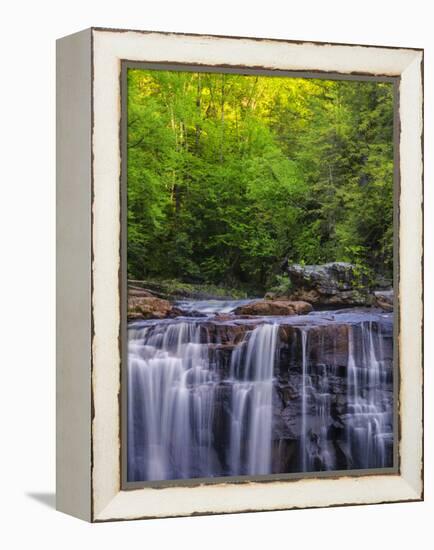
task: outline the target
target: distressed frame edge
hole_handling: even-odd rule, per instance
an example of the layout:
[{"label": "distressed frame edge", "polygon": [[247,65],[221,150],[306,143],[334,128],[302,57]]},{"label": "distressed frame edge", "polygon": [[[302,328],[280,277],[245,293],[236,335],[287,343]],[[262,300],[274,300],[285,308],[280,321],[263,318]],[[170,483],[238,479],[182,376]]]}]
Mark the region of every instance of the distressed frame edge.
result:
[{"label": "distressed frame edge", "polygon": [[91,176],[92,170],[91,147],[91,29],[87,29],[56,41],[56,286],[56,509],[84,520],[92,521],[91,503],[91,273]]},{"label": "distressed frame edge", "polygon": [[154,34],[180,36],[190,37],[226,39],[243,40],[249,40],[257,42],[272,42],[303,45],[303,44],[339,46],[357,46],[369,48],[374,48],[394,50],[405,50],[419,52],[423,52],[425,48],[419,47],[407,47],[384,45],[345,43],[326,41],[321,41],[297,39],[291,39],[234,35],[224,35],[205,33],[179,32],[177,31],[160,31],[141,29],[128,29],[112,27],[94,26],[89,28],[96,32],[121,33],[132,32],[142,34]]},{"label": "distressed frame edge", "polygon": [[[400,104],[400,148],[399,152],[400,188],[399,213],[400,218],[399,251],[400,267],[403,262],[411,272],[400,269],[399,290],[400,309],[399,330],[399,355],[405,368],[400,369],[400,384],[399,403],[400,409],[414,406],[417,421],[411,423],[409,414],[400,414],[400,448],[402,441],[402,433],[406,434],[407,439],[412,436],[416,451],[408,457],[413,459],[411,466],[408,460],[402,465],[401,474],[418,495],[418,500],[424,500],[424,316],[424,185],[424,51],[416,51],[413,59],[401,74],[399,95],[407,97],[407,101]],[[418,343],[416,347],[417,357],[412,365],[409,356],[407,342],[412,339]],[[410,91],[416,93],[415,103],[411,103]],[[415,242],[411,242],[412,232],[415,231]],[[410,262],[406,258],[409,254],[414,256]],[[416,194],[416,202],[408,199]],[[408,379],[404,385],[403,378]]]},{"label": "distressed frame edge", "polygon": [[[423,497],[423,454],[421,457],[421,470],[422,480],[421,484],[413,485],[407,481],[401,476],[393,476],[398,477],[403,481],[402,491],[402,496],[407,495],[406,501],[421,500]],[[93,521],[103,521],[127,519],[135,519],[135,517],[122,517],[118,515],[110,515],[114,510],[112,504],[116,504],[115,501],[126,491],[119,491],[113,499],[96,514],[92,516]],[[216,512],[212,511],[208,512],[206,511],[196,512],[201,514],[214,513],[235,513],[245,511],[254,511],[250,509],[242,510],[220,511]],[[413,60],[418,57],[423,65],[423,51],[418,49],[410,50],[414,53]],[[373,504],[377,502],[351,502],[343,504],[339,503],[328,504],[327,506],[334,506],[358,504]],[[178,515],[195,515],[196,511],[190,514],[184,514],[184,513],[168,515],[164,514],[143,517],[174,517]],[[423,172],[423,156],[418,157],[420,158],[415,159]],[[421,91],[420,100],[416,106],[421,107],[423,104],[423,85]],[[95,31],[104,32],[109,32],[106,30],[102,31],[99,29],[92,29],[92,35]],[[392,499],[385,502],[399,501],[402,499]],[[408,52],[409,48],[396,48]],[[314,504],[311,506],[302,506],[300,507],[319,507]],[[154,33],[150,31],[151,34],[161,35],[165,33]],[[423,122],[421,127],[422,139],[423,137]],[[282,509],[291,509],[290,505]],[[350,48],[354,45],[345,45],[346,47]],[[170,33],[171,37],[176,36],[174,33]],[[92,491],[92,500],[95,497]],[[307,44],[315,44],[308,41]],[[291,43],[291,41],[282,41],[284,42]],[[300,506],[293,506],[298,509]],[[257,512],[263,509],[256,509]],[[120,31],[123,32],[132,32],[130,31]],[[229,39],[234,37],[225,37]],[[200,37],[202,35],[194,35]],[[267,39],[260,39],[265,41]],[[382,47],[375,47],[380,49]],[[404,74],[405,70],[401,72]],[[412,64],[410,62],[408,66]],[[283,483],[279,481],[278,483]],[[320,504],[319,506],[324,506]]]}]

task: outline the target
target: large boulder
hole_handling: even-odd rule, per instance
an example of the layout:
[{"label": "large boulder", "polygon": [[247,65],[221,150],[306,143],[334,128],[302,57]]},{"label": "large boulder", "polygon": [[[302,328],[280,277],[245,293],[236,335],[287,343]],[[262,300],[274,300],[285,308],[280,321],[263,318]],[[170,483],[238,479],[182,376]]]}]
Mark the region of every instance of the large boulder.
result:
[{"label": "large boulder", "polygon": [[292,285],[292,291],[289,298],[293,300],[302,300],[314,304],[337,307],[342,306],[369,305],[372,299],[367,288],[367,281],[358,274],[354,265],[344,262],[334,262],[320,265],[303,265],[295,264],[286,266],[286,270]]},{"label": "large boulder", "polygon": [[315,289],[325,294],[332,294],[337,291],[351,290],[355,285],[355,266],[346,262],[333,262],[319,265],[300,265],[298,264],[288,265],[287,270],[288,274],[293,285],[298,288],[303,287],[310,289]]},{"label": "large boulder", "polygon": [[312,305],[304,301],[278,300],[259,300],[237,307],[234,312],[237,315],[249,315],[272,316],[281,316],[306,314],[312,311]]}]

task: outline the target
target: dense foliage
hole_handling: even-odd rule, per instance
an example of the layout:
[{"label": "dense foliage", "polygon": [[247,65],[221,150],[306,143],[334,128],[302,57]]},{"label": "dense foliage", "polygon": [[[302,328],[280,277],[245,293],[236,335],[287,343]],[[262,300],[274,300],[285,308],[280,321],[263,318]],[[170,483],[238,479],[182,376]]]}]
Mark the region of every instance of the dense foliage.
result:
[{"label": "dense foliage", "polygon": [[284,260],[305,264],[332,261],[352,261],[364,272],[378,272],[389,275],[392,269],[393,167],[393,89],[389,83],[345,81],[167,71],[128,70],[128,269],[130,279],[172,278],[190,282],[210,283],[261,291],[273,285]]}]

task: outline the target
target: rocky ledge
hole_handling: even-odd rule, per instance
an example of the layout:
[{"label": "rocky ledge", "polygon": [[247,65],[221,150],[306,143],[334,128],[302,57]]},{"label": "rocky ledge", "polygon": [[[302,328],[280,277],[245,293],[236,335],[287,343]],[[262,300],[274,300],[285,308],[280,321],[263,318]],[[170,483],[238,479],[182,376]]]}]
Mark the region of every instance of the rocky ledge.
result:
[{"label": "rocky ledge", "polygon": [[235,309],[234,313],[237,315],[248,315],[271,316],[281,316],[300,315],[310,313],[313,309],[312,305],[304,301],[278,300],[260,300],[243,305]]},{"label": "rocky ledge", "polygon": [[[143,319],[158,319],[171,318],[180,316],[189,317],[206,317],[206,315],[198,311],[190,310],[184,310],[168,300],[153,294],[149,289],[145,289],[137,286],[130,286],[128,289],[128,320],[131,321]],[[236,316],[280,316],[303,315],[311,312],[313,308],[311,304],[303,301],[279,300],[268,300],[264,299],[254,301],[241,305],[230,314],[216,314],[216,320],[222,321],[232,319]]]},{"label": "rocky ledge", "polygon": [[160,298],[154,295],[148,290],[137,287],[128,287],[128,320],[130,321],[142,319],[161,319],[169,317],[173,317],[180,313],[168,300]]},{"label": "rocky ledge", "polygon": [[374,306],[389,311],[393,311],[393,292],[391,280],[381,277],[372,282],[358,272],[357,267],[350,263],[344,262],[332,262],[327,264],[312,265],[288,264],[284,266],[285,272],[289,278],[291,285],[291,290],[288,295],[283,297],[276,294],[268,294],[267,297],[274,300],[279,300],[283,298],[294,301],[303,301],[312,304],[317,308],[331,308],[365,306]]},{"label": "rocky ledge", "polygon": [[[390,280],[382,278],[369,282],[359,274],[357,269],[353,264],[342,262],[335,262],[319,265],[286,265],[285,270],[290,282],[290,290],[284,293],[267,293],[265,298],[241,304],[229,316],[287,316],[308,314],[313,310],[349,308],[350,307],[375,307],[387,312],[393,311],[394,303],[394,295]],[[192,317],[206,317],[206,314],[176,305],[165,296],[151,289],[133,284],[128,287],[128,320],[170,318],[179,316]]]},{"label": "rocky ledge", "polygon": [[393,289],[389,291],[377,291],[373,292],[373,305],[382,309],[386,311],[393,311],[394,303],[394,296]]}]

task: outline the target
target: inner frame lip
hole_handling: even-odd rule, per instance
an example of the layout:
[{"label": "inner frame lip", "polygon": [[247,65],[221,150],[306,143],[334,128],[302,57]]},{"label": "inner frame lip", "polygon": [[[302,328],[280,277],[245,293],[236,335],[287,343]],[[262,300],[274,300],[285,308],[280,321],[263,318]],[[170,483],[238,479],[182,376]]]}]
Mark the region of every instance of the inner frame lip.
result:
[{"label": "inner frame lip", "polygon": [[[170,62],[160,61],[156,62],[121,59],[119,76],[120,86],[120,112],[119,135],[120,167],[120,263],[119,273],[120,307],[120,323],[118,337],[121,361],[120,368],[120,391],[118,397],[120,424],[119,424],[120,491],[131,491],[145,488],[160,489],[171,487],[195,487],[205,485],[239,485],[253,483],[297,482],[306,479],[340,479],[349,477],[390,476],[400,475],[400,461],[399,446],[401,437],[400,396],[400,375],[399,346],[400,320],[399,279],[399,227],[400,169],[399,158],[400,132],[399,97],[400,76],[387,74],[368,74],[361,72],[342,73],[334,71],[311,70],[307,71],[278,69],[258,66],[228,65],[223,64],[213,65],[196,63]],[[254,75],[277,77],[375,82],[389,83],[393,85],[393,255],[394,320],[393,325],[393,458],[394,466],[386,468],[380,468],[268,474],[253,476],[246,475],[147,481],[127,481],[127,390],[128,386],[127,315],[128,286],[127,267],[127,249],[128,237],[127,214],[127,173],[128,151],[127,143],[128,103],[128,85],[127,78],[129,69],[156,70],[162,71],[231,74],[250,76]]]}]

